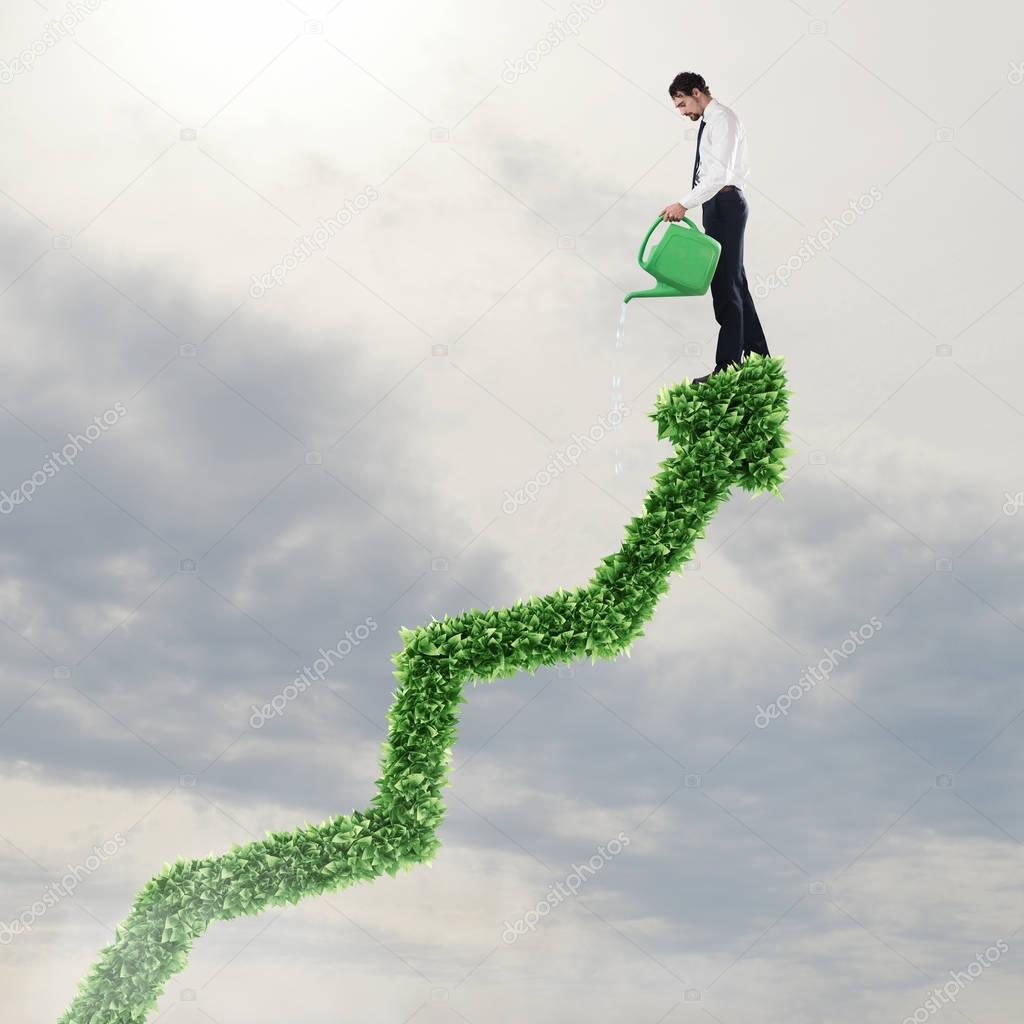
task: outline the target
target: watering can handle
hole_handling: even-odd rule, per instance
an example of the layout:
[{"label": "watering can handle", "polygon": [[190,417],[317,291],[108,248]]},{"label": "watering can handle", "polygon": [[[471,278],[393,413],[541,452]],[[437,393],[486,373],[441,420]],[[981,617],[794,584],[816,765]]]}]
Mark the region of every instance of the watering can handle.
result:
[{"label": "watering can handle", "polygon": [[[659,224],[663,222],[663,216],[661,214],[654,222],[644,238],[638,254],[638,261],[641,267],[646,269],[646,265],[644,261],[644,253],[650,238]],[[684,216],[683,221],[695,230],[699,230],[694,222],[688,217]]]}]

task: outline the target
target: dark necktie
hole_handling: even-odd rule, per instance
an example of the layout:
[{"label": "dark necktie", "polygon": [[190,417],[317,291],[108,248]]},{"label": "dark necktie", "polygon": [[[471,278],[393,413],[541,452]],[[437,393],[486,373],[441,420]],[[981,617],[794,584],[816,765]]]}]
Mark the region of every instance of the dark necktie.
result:
[{"label": "dark necktie", "polygon": [[699,179],[700,157],[700,149],[701,137],[705,129],[706,123],[702,117],[698,133],[695,159],[692,183],[692,188],[696,186]]}]

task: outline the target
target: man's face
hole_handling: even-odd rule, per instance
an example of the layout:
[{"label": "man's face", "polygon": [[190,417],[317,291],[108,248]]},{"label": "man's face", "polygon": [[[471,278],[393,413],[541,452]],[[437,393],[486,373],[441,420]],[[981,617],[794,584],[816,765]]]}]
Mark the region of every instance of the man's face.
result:
[{"label": "man's face", "polygon": [[672,98],[675,106],[682,116],[687,117],[691,120],[698,120],[702,115],[702,108],[699,101],[696,97],[700,90],[694,89],[692,95],[678,95]]}]

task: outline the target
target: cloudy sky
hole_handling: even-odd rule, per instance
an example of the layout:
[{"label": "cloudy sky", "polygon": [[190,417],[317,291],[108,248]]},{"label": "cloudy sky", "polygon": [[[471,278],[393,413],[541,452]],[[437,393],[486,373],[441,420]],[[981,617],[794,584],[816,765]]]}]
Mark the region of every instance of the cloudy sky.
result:
[{"label": "cloudy sky", "polygon": [[[402,627],[584,584],[621,538],[670,448],[648,418],[659,389],[711,369],[716,335],[710,297],[630,304],[623,350],[613,348],[622,295],[646,284],[635,251],[654,214],[688,190],[697,127],[673,112],[666,86],[680,70],[696,70],[745,121],[752,161],[745,263],[772,354],[783,357],[793,393],[785,499],[737,492],[721,509],[628,658],[529,673],[467,691],[438,852],[431,866],[209,930],[152,1015],[170,1024],[556,1022],[856,1024],[925,1019],[1010,1024],[1024,997],[1021,780],[1024,481],[1021,388],[1024,12],[1008,0],[977,3],[787,0],[695,6],[664,1],[180,0],[7,0],[0,15],[0,207],[5,243],[0,249],[0,555],[0,1000],[5,1021],[54,1022],[145,882],[164,865],[367,806],[373,796]],[[316,656],[371,619],[375,629],[278,714],[253,719]],[[606,428],[615,374],[628,412],[618,432]],[[597,866],[570,897],[544,899],[588,861]],[[79,882],[41,913],[38,900],[74,868]],[[582,457],[564,458],[574,438],[593,431]],[[924,1001],[961,971],[944,1002]]]}]

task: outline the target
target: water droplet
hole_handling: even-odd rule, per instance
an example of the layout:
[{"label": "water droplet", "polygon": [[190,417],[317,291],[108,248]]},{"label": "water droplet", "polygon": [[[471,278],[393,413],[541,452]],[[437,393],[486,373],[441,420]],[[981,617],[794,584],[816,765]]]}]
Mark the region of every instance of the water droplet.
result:
[{"label": "water droplet", "polygon": [[[618,352],[625,346],[625,324],[627,305],[624,301],[621,306],[613,354],[612,379],[612,401],[611,414],[618,414],[612,425],[613,432],[619,432],[622,418],[621,413],[621,388],[622,378],[620,372]],[[621,475],[623,471],[623,466],[617,446],[614,453],[614,471],[616,475]]]}]

